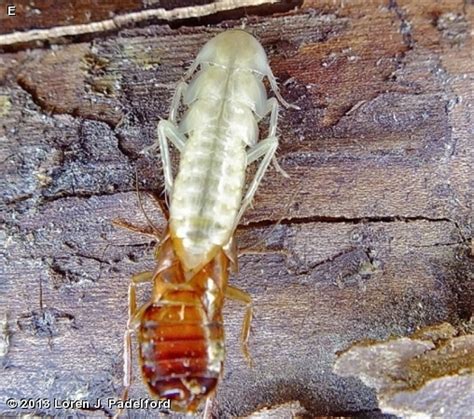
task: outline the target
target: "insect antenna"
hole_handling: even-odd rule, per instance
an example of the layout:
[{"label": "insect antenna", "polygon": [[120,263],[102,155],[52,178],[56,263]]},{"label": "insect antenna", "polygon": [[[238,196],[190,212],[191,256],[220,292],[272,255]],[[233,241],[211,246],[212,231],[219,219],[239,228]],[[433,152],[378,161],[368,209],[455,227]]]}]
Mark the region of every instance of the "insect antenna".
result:
[{"label": "insect antenna", "polygon": [[159,230],[151,220],[146,212],[144,208],[143,202],[141,197],[139,188],[138,183],[138,170],[136,166],[135,168],[135,181],[136,191],[140,208],[143,213],[148,224],[151,228],[157,237],[158,237],[162,236]]}]

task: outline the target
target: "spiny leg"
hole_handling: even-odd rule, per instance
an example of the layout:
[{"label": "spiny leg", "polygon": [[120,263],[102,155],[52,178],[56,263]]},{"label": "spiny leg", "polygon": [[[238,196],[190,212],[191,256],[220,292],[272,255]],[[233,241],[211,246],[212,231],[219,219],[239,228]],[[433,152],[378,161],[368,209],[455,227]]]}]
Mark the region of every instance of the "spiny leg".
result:
[{"label": "spiny leg", "polygon": [[[143,227],[134,225],[127,221],[120,219],[116,219],[112,220],[112,224],[118,227],[132,231],[141,234],[149,236],[155,239],[159,238],[162,235],[157,227],[154,224],[149,217],[144,208],[139,189],[138,184],[138,172],[139,171],[135,170],[136,180],[135,179],[137,197],[140,208],[147,221],[149,226],[152,229],[146,229]],[[162,207],[160,202],[160,208],[165,215],[167,219],[168,217],[167,211]],[[147,194],[152,197],[154,203],[159,202],[155,195]],[[160,240],[157,241],[160,242]]]},{"label": "spiny leg", "polygon": [[146,282],[152,282],[154,274],[153,271],[144,271],[133,275],[131,281],[131,285],[135,286],[134,285]]},{"label": "spiny leg", "polygon": [[247,158],[249,162],[255,161],[263,155],[263,158],[258,168],[256,173],[247,190],[245,197],[243,198],[241,206],[233,227],[235,229],[248,206],[249,206],[264,175],[268,167],[274,156],[278,146],[278,139],[275,137],[270,137],[258,143],[254,148],[249,151]]},{"label": "spiny leg", "polygon": [[[152,192],[146,191],[146,195],[151,199],[151,201],[155,207],[160,210],[166,220],[170,219],[169,218],[169,211],[165,204]],[[150,219],[145,210],[138,189],[137,190],[139,199],[139,203],[142,211],[144,215],[147,220],[149,225],[155,233],[155,237],[162,237],[163,235]],[[160,243],[164,240],[162,239],[157,243]],[[138,227],[132,226],[136,229]],[[129,225],[126,221],[125,223]]]},{"label": "spiny leg", "polygon": [[158,140],[161,156],[165,181],[165,190],[168,196],[171,196],[172,187],[173,185],[172,168],[169,152],[168,138],[170,140],[180,153],[183,151],[186,140],[184,136],[179,130],[177,126],[171,122],[166,120],[161,120],[158,125],[157,131],[158,133]]},{"label": "spiny leg", "polygon": [[197,69],[198,67],[201,63],[199,59],[199,55],[198,55],[184,75],[183,78],[185,80],[189,79]]},{"label": "spiny leg", "polygon": [[246,309],[242,326],[241,336],[240,339],[242,351],[246,360],[251,367],[252,365],[252,358],[251,358],[248,346],[248,342],[250,334],[250,328],[253,315],[252,300],[251,296],[244,291],[232,286],[227,286],[225,294],[226,297],[240,302],[246,305]]},{"label": "spiny leg", "polygon": [[288,178],[289,176],[279,165],[275,156],[276,151],[278,147],[278,140],[276,136],[278,112],[279,107],[278,102],[275,98],[270,98],[267,102],[265,114],[261,117],[263,117],[270,112],[269,134],[267,138],[254,145],[247,153],[247,164],[249,165],[263,156],[262,160],[253,179],[248,188],[245,196],[242,202],[238,215],[234,224],[234,229],[236,228],[243,214],[251,202],[261,181],[262,180],[270,162],[272,161],[277,171],[279,171],[283,176]]},{"label": "spiny leg", "polygon": [[[262,235],[261,238],[256,241],[251,245],[244,248],[239,249],[238,257],[247,254],[262,254],[266,252],[263,250],[258,250],[258,246],[266,241],[272,234],[281,223],[286,216],[287,212],[293,204],[295,198],[301,191],[305,184],[300,183],[300,187],[296,188],[293,193],[290,199],[289,199],[278,220],[272,227],[269,231]],[[283,249],[279,252],[288,257],[291,255]]]},{"label": "spiny leg", "polygon": [[169,117],[169,121],[174,124],[176,124],[176,117],[177,113],[180,103],[182,97],[185,93],[188,87],[187,83],[183,81],[180,81],[177,86],[174,94],[170,108]]},{"label": "spiny leg", "polygon": [[131,335],[133,331],[131,328],[131,318],[135,315],[136,309],[136,294],[134,285],[130,284],[128,292],[128,315],[127,326],[124,335],[124,343],[123,356],[124,368],[123,385],[124,387],[122,395],[122,400],[124,401],[128,400],[129,391],[131,386],[132,374],[132,352]]},{"label": "spiny leg", "polygon": [[271,98],[267,100],[266,106],[266,110],[264,115],[266,115],[270,112],[270,117],[269,130],[268,137],[276,137],[277,123],[279,109],[279,105],[278,102],[275,98]]},{"label": "spiny leg", "polygon": [[158,124],[157,131],[158,137],[158,141],[142,150],[142,153],[153,150],[159,145],[162,162],[165,181],[165,190],[168,196],[170,196],[173,182],[172,175],[172,167],[169,152],[169,146],[167,140],[168,138],[181,153],[184,147],[185,141],[186,140],[183,134],[179,132],[179,130],[176,124],[176,117],[180,102],[183,95],[187,89],[188,85],[183,81],[178,83],[175,91],[170,108],[169,116],[169,120],[161,120]]},{"label": "spiny leg", "polygon": [[208,397],[206,401],[204,410],[203,415],[203,419],[212,419],[213,417],[212,412],[213,408],[213,404],[216,396],[214,392],[213,394],[212,394]]},{"label": "spiny leg", "polygon": [[[128,400],[129,391],[132,383],[132,350],[131,335],[134,331],[134,326],[141,317],[142,313],[146,307],[146,305],[137,311],[136,300],[136,284],[146,282],[152,282],[154,275],[153,271],[144,271],[133,276],[130,282],[128,292],[128,314],[127,327],[124,336],[124,350],[123,354],[124,362],[124,376],[123,381],[124,389],[122,395],[122,400],[124,401]],[[115,416],[116,417],[121,414],[122,410],[121,408]]]},{"label": "spiny leg", "polygon": [[271,88],[280,102],[287,108],[292,108],[297,110],[301,110],[298,106],[288,103],[281,95],[275,78],[270,68],[271,67],[268,67],[266,75],[270,83]]},{"label": "spiny leg", "polygon": [[[266,108],[264,116],[270,112],[269,132],[267,137],[270,138],[276,137],[277,125],[279,106],[278,101],[274,98],[270,98],[266,104]],[[272,156],[272,162],[276,170],[284,177],[289,178],[289,175],[282,169],[277,160],[275,155]],[[257,159],[260,157],[256,157]]]},{"label": "spiny leg", "polygon": [[231,236],[231,237],[228,243],[222,247],[222,249],[225,255],[226,255],[230,262],[230,267],[232,272],[238,272],[238,263],[237,244],[236,240],[234,236]]}]

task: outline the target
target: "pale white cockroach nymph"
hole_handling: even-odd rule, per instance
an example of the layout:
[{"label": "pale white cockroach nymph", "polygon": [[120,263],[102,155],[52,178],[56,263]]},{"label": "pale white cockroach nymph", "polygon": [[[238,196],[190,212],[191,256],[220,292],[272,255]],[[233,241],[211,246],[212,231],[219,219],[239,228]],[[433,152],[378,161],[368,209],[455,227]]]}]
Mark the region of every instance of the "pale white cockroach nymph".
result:
[{"label": "pale white cockroach nymph", "polygon": [[[276,98],[286,107],[291,106],[280,95],[265,52],[261,44],[250,34],[242,30],[229,30],[218,35],[206,43],[176,89],[172,102],[169,119],[160,121],[158,128],[158,140],[163,165],[166,193],[170,199],[170,213],[169,226],[174,248],[186,271],[196,272],[211,260],[219,250],[227,246],[239,221],[252,199],[271,161],[278,167],[275,156],[278,145],[276,134],[279,103]],[[177,148],[181,155],[178,174],[173,182],[168,140]],[[246,166],[260,159],[259,166],[244,195]],[[258,122],[270,113],[268,137],[260,141],[258,137]],[[176,116],[181,99],[187,110],[181,121],[177,125]],[[276,97],[268,98],[263,82],[263,77],[267,77]],[[184,81],[192,76],[199,66],[199,71],[188,84]]]}]

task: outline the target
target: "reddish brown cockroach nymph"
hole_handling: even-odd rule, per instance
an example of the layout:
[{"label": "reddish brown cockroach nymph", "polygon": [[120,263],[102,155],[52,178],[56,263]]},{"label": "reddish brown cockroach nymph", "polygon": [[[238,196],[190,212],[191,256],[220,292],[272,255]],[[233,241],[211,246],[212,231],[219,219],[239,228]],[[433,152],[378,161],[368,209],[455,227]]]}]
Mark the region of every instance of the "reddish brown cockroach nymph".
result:
[{"label": "reddish brown cockroach nymph", "polygon": [[[225,297],[239,300],[247,305],[241,339],[245,356],[250,360],[247,348],[247,341],[252,314],[250,297],[246,293],[228,285],[229,266],[235,263],[235,251],[228,255],[224,249],[196,273],[186,273],[176,255],[169,234],[155,250],[156,270],[139,273],[133,277],[129,289],[129,300],[130,318],[125,338],[125,387],[123,399],[128,399],[128,391],[131,384],[131,333],[136,332],[139,351],[139,359],[143,378],[152,396],[159,399],[171,399],[172,410],[182,412],[193,412],[200,406],[201,402],[213,394],[221,374],[225,355],[222,310]],[[149,281],[153,283],[152,299],[137,311],[135,284]],[[117,223],[128,228],[128,224]]]},{"label": "reddish brown cockroach nymph", "polygon": [[[214,393],[222,370],[224,358],[224,333],[222,319],[222,310],[225,297],[239,300],[247,305],[241,339],[244,353],[249,360],[247,344],[252,313],[250,296],[244,292],[228,285],[229,268],[237,266],[233,235],[241,217],[250,203],[270,163],[286,175],[276,162],[275,155],[278,144],[276,133],[279,105],[276,98],[268,98],[262,79],[267,77],[276,96],[283,104],[289,106],[280,95],[263,47],[253,36],[242,30],[230,30],[217,35],[203,47],[184,79],[190,78],[198,68],[200,69],[188,85],[185,81],[179,82],[171,107],[169,119],[158,123],[158,143],[150,148],[160,147],[165,182],[165,190],[170,202],[167,234],[157,247],[155,253],[155,270],[134,275],[129,290],[130,319],[125,337],[125,399],[131,382],[131,332],[135,332],[137,336],[142,374],[152,396],[171,400],[173,411],[193,412]],[[135,284],[149,281],[154,284],[151,301],[136,310]],[[181,152],[179,172],[173,180],[169,154],[168,140]],[[258,121],[270,114],[268,137],[258,142]],[[255,175],[245,189],[246,166],[261,159]],[[176,119],[181,99],[187,109],[178,126]]]}]

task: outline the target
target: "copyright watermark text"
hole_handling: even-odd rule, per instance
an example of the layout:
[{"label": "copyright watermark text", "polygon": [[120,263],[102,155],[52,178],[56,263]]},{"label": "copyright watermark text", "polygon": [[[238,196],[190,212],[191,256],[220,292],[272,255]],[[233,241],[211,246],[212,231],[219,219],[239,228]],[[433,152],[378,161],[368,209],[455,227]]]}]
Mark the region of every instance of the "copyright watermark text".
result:
[{"label": "copyright watermark text", "polygon": [[171,409],[171,402],[167,399],[163,400],[143,399],[133,399],[123,400],[111,398],[103,399],[98,399],[94,401],[86,400],[64,400],[41,398],[19,398],[21,399],[8,398],[5,403],[9,409],[96,409],[106,407],[112,409]]}]

